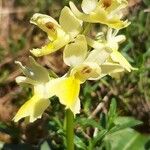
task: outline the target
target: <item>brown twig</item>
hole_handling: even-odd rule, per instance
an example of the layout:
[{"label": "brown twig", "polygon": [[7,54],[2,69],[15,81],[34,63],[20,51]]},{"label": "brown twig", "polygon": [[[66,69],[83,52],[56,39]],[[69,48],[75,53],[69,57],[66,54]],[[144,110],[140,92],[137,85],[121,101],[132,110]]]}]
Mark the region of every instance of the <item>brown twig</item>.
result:
[{"label": "brown twig", "polygon": [[95,117],[97,114],[98,113],[104,108],[105,104],[109,101],[109,96],[113,93],[111,91],[103,98],[102,102],[99,103],[92,113],[89,117],[90,119]]},{"label": "brown twig", "polygon": [[78,126],[77,131],[82,133],[85,138],[89,140],[91,139],[89,135],[80,127],[79,128]]}]

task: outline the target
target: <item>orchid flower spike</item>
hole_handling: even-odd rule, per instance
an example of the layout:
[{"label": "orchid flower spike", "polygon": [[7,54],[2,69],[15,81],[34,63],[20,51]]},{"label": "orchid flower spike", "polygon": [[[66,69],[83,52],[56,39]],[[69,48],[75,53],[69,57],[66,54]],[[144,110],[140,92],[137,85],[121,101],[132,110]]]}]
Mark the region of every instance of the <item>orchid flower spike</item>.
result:
[{"label": "orchid flower spike", "polygon": [[34,14],[30,21],[32,24],[36,25],[40,28],[45,32],[47,33],[49,41],[46,45],[41,48],[38,48],[31,50],[31,53],[37,57],[49,54],[58,50],[63,47],[71,41],[79,34],[82,29],[82,21],[76,18],[75,16],[68,7],[64,7],[61,12],[59,20],[60,25],[55,19],[54,19],[51,17],[50,16],[38,13]]},{"label": "orchid flower spike", "polygon": [[106,25],[112,28],[116,29],[120,29],[126,27],[130,24],[127,20],[123,21],[121,20],[123,15],[122,11],[123,7],[124,9],[128,4],[127,0],[83,0],[81,6],[83,12],[80,12],[77,8],[73,2],[70,2],[70,7],[72,11],[76,16],[77,17],[82,20],[86,22],[97,23],[105,24]]}]

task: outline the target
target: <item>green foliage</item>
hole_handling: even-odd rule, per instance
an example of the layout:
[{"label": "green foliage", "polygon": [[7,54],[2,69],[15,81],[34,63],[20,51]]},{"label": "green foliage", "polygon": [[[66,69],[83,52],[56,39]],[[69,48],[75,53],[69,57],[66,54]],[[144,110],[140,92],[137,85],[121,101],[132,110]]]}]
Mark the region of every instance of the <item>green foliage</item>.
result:
[{"label": "green foliage", "polygon": [[0,122],[0,132],[8,134],[12,136],[12,138],[18,138],[19,136],[19,129],[18,129],[12,124],[13,125],[8,125],[2,122]]},{"label": "green foliage", "polygon": [[77,137],[76,138],[75,142],[77,147],[84,150],[88,149],[89,150],[95,149],[118,150],[127,150],[131,149],[136,150],[144,149],[146,142],[148,142],[149,138],[148,136],[142,135],[130,127],[134,127],[142,124],[142,122],[131,117],[118,116],[116,111],[117,107],[116,100],[114,99],[112,99],[109,110],[107,114],[102,113],[101,116],[99,126],[97,125],[99,124],[92,119],[80,118],[82,119],[77,119],[76,123],[80,124],[80,126],[84,128],[83,129],[87,127],[91,127],[95,129],[93,130],[97,130],[93,137],[88,140],[88,146],[85,145],[87,144],[82,142],[86,140],[81,140],[81,138]]},{"label": "green foliage", "polygon": [[75,137],[74,142],[76,147],[80,150],[85,150],[87,147],[85,143],[82,142],[84,141],[80,138],[76,136]]},{"label": "green foliage", "polygon": [[76,118],[76,120],[75,124],[79,124],[81,126],[85,128],[90,126],[93,127],[100,129],[102,129],[102,126],[98,125],[100,124],[95,121],[96,120],[85,118]]},{"label": "green foliage", "polygon": [[[145,150],[145,147],[146,141],[147,143],[150,137],[146,136],[140,134],[134,130],[130,128],[125,128],[127,129],[123,129],[110,134],[107,134],[104,139],[104,144],[106,147],[106,150],[111,150],[109,149],[114,150]],[[108,144],[109,142],[110,148],[107,148],[107,146],[105,144]]]}]

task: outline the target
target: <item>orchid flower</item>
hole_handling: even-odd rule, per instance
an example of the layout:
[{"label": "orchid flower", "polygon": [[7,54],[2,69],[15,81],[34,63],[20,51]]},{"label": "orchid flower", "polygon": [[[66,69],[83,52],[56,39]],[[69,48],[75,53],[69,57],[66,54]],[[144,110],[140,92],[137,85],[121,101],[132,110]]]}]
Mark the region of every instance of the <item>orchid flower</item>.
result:
[{"label": "orchid flower", "polygon": [[116,29],[120,29],[125,27],[129,25],[130,23],[126,20],[127,21],[122,21],[121,19],[123,15],[121,10],[127,6],[128,4],[127,0],[83,0],[81,6],[83,12],[80,12],[74,4],[73,2],[70,2],[70,7],[72,11],[76,16],[77,17],[82,20],[86,22],[97,23],[99,23],[107,25],[112,28]]},{"label": "orchid flower", "polygon": [[111,51],[106,49],[102,49],[101,51],[95,49],[90,52],[88,52],[87,42],[85,36],[83,35],[78,35],[74,42],[70,44],[65,47],[63,55],[64,61],[71,68],[66,77],[64,77],[59,79],[55,79],[57,80],[55,83],[56,86],[52,86],[51,91],[52,93],[56,93],[54,94],[59,97],[60,102],[68,108],[74,113],[74,115],[80,112],[80,101],[79,96],[80,88],[80,84],[84,83],[87,80],[97,80],[107,74],[114,73],[119,71],[123,68],[120,65],[112,63],[104,63],[109,56]]},{"label": "orchid flower", "polygon": [[33,91],[33,96],[27,101],[23,104],[15,116],[13,120],[16,122],[25,117],[28,122],[33,122],[37,119],[41,117],[43,113],[50,104],[49,98],[53,96],[55,96],[59,97],[60,101],[63,105],[67,103],[67,107],[65,108],[71,108],[71,109],[75,114],[80,112],[79,111],[78,106],[80,109],[80,102],[78,98],[80,87],[80,82],[79,80],[74,78],[75,77],[66,77],[54,78],[50,78],[47,70],[36,62],[31,56],[29,59],[29,67],[23,66],[21,62],[16,61],[16,64],[18,64],[22,71],[25,76],[20,76],[16,78],[16,82],[19,84],[28,84],[32,87]]},{"label": "orchid flower", "polygon": [[66,109],[70,109],[75,115],[80,112],[80,98],[79,100],[80,85],[87,80],[97,80],[106,75],[107,75],[119,72],[123,69],[119,64],[111,62],[106,62],[112,52],[112,50],[106,47],[102,48],[101,50],[95,49],[89,52],[88,51],[87,41],[85,35],[78,35],[75,40],[75,41],[69,44],[65,47],[63,55],[64,61],[71,69],[65,76],[59,78],[53,79],[49,77],[49,73],[45,68],[41,66],[30,56],[30,61],[29,67],[23,66],[20,62],[16,62],[22,70],[25,76],[20,76],[16,78],[17,83],[22,84],[30,84],[33,88],[33,94],[32,98],[27,101],[19,110],[14,118],[14,121],[18,121],[22,118],[27,117],[29,120],[29,122],[33,122],[38,118],[40,118],[45,109],[49,106],[50,103],[48,99],[49,98],[55,95],[59,98],[61,104],[65,105]]},{"label": "orchid flower", "polygon": [[45,32],[47,33],[49,41],[47,44],[40,49],[38,48],[31,50],[31,53],[37,57],[49,54],[58,50],[63,47],[71,41],[79,34],[82,29],[82,21],[76,18],[75,16],[68,7],[64,7],[61,12],[59,20],[60,25],[55,19],[54,19],[51,17],[50,16],[38,13],[34,14],[30,21],[32,24],[36,25],[40,28]]},{"label": "orchid flower", "polygon": [[20,84],[28,84],[32,86],[33,90],[33,95],[29,100],[24,103],[17,113],[14,118],[15,123],[16,122],[22,118],[26,117],[28,121],[31,122],[35,121],[37,118],[41,118],[41,116],[44,111],[49,105],[50,104],[49,99],[48,101],[49,95],[47,85],[47,84],[50,80],[49,74],[47,70],[36,62],[31,56],[29,59],[29,67],[23,66],[21,63],[21,62],[16,61],[16,62],[22,70],[22,71],[25,76],[20,76],[16,78],[16,82]]},{"label": "orchid flower", "polygon": [[123,35],[117,35],[118,31],[119,30],[115,30],[113,33],[113,30],[110,28],[107,33],[106,39],[103,39],[103,37],[98,40],[100,41],[95,41],[89,38],[87,38],[88,44],[92,47],[100,50],[104,48],[105,47],[106,47],[112,51],[112,53],[111,53],[109,58],[108,58],[107,62],[111,62],[118,63],[126,70],[130,72],[131,70],[135,70],[137,68],[133,68],[122,54],[118,51],[119,47],[119,44],[123,42],[124,40],[125,42],[126,37]]}]

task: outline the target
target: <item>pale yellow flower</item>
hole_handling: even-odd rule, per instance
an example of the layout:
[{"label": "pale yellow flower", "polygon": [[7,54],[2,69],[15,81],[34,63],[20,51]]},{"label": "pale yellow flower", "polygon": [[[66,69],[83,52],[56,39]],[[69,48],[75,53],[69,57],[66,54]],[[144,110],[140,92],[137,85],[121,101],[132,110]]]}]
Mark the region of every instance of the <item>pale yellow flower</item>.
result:
[{"label": "pale yellow flower", "polygon": [[23,72],[25,76],[20,76],[16,78],[16,82],[20,84],[29,84],[33,89],[33,95],[28,101],[23,104],[17,113],[14,118],[15,123],[16,122],[23,118],[28,118],[26,119],[30,122],[32,122],[41,117],[46,108],[48,107],[50,103],[48,97],[49,99],[48,87],[47,89],[47,84],[50,80],[49,75],[46,69],[38,64],[31,56],[29,60],[30,63],[28,68],[24,66],[19,62],[15,62],[19,65]]},{"label": "pale yellow flower", "polygon": [[123,28],[129,25],[129,23],[127,20],[123,21],[121,20],[123,15],[121,10],[127,6],[128,4],[127,0],[83,0],[81,6],[83,12],[80,12],[74,4],[73,2],[70,2],[70,7],[73,13],[80,19],[86,22],[97,23],[99,23],[107,25],[112,28],[119,29]]},{"label": "pale yellow flower", "polygon": [[85,36],[83,35],[78,35],[74,42],[70,44],[65,47],[63,55],[64,61],[67,65],[71,67],[69,73],[67,73],[66,77],[55,79],[58,81],[54,81],[54,84],[58,86],[53,86],[50,88],[52,93],[56,93],[54,94],[59,97],[61,103],[65,105],[67,109],[68,107],[74,114],[74,115],[80,112],[80,102],[79,98],[80,84],[84,83],[87,80],[97,80],[106,75],[111,73],[115,73],[119,71],[123,68],[120,65],[112,63],[105,63],[110,54],[111,51],[109,49],[105,48],[100,51],[96,49],[92,50],[93,51],[88,52],[87,42]]},{"label": "pale yellow flower", "polygon": [[15,116],[13,120],[16,122],[20,121],[19,120],[23,118],[28,118],[26,119],[30,122],[33,122],[39,118],[41,118],[41,117],[43,113],[49,105],[50,103],[48,99],[39,98],[41,97],[37,94],[36,94],[31,97],[33,98],[31,98],[21,106],[21,107]]},{"label": "pale yellow flower", "polygon": [[50,81],[48,86],[49,88],[49,95],[54,95],[58,97],[61,104],[65,105],[66,107],[66,109],[70,109],[74,114],[74,115],[80,113],[80,102],[79,97],[80,87],[81,81],[72,76],[68,76],[70,77],[63,77],[55,79],[54,78],[51,82]]},{"label": "pale yellow flower", "polygon": [[72,76],[68,77],[55,78],[50,78],[47,70],[36,62],[31,56],[29,60],[29,67],[23,66],[20,62],[16,62],[22,70],[25,76],[20,76],[16,78],[16,82],[19,84],[26,84],[30,85],[31,88],[32,86],[32,97],[24,103],[18,111],[13,120],[16,122],[23,118],[25,118],[30,122],[34,122],[36,119],[41,118],[42,115],[45,110],[50,104],[49,98],[53,96],[57,96],[59,98],[60,102],[66,106],[66,110],[67,108],[71,109],[74,114],[76,114],[80,112],[80,103],[79,96],[80,86],[81,82],[77,79]]},{"label": "pale yellow flower", "polygon": [[111,51],[112,51],[109,58],[108,58],[107,62],[113,63],[117,63],[121,65],[124,69],[130,72],[130,71],[136,69],[134,68],[133,68],[122,54],[118,51],[119,49],[119,44],[123,42],[124,40],[125,42],[126,37],[123,35],[117,35],[118,31],[119,30],[115,30],[113,33],[113,30],[111,28],[109,29],[108,30],[106,38],[103,39],[103,36],[101,40],[100,38],[99,41],[95,41],[89,38],[87,38],[88,44],[92,47],[100,50],[106,47]]},{"label": "pale yellow flower", "polygon": [[[66,46],[64,50],[63,57],[64,61],[67,65],[71,67],[71,69],[70,74],[76,78],[78,78],[81,82],[85,82],[85,80],[92,78],[96,78],[100,75],[101,71],[100,65],[102,64],[109,55],[109,52],[105,50],[103,50],[100,54],[99,52],[99,57],[100,58],[96,59],[92,56],[93,54],[93,52],[88,52],[87,42],[85,36],[83,35],[78,35],[78,36],[74,42]],[[101,57],[102,53],[104,53],[103,56],[104,57]]]},{"label": "pale yellow flower", "polygon": [[33,16],[30,21],[32,24],[36,25],[40,28],[45,32],[47,33],[49,41],[46,45],[41,48],[38,48],[31,50],[31,53],[38,57],[41,56],[49,54],[56,51],[60,49],[70,42],[71,41],[79,34],[82,29],[82,21],[76,18],[75,16],[68,7],[64,7],[61,12],[59,20],[59,23],[54,19],[51,17],[47,15],[37,13],[33,15]]}]

